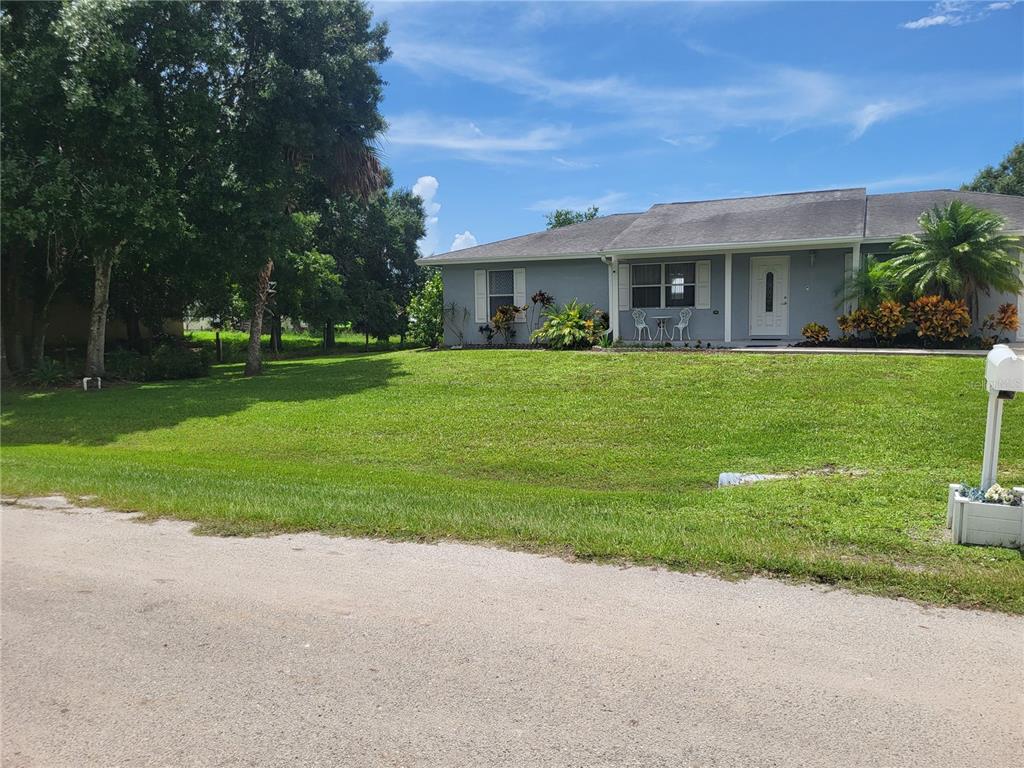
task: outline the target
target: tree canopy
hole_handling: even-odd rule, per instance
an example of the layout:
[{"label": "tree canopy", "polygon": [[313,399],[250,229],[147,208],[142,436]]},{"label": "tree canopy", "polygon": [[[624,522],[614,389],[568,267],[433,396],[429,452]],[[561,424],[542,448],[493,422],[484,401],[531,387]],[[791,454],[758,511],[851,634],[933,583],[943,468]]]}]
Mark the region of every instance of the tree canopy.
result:
[{"label": "tree canopy", "polygon": [[981,170],[971,182],[962,186],[963,190],[1024,196],[1024,141],[1014,146],[1004,159],[996,167],[988,166]]},{"label": "tree canopy", "polygon": [[[317,325],[368,318],[373,297],[373,335],[404,331],[403,307],[422,279],[414,261],[425,218],[419,198],[393,186],[376,153],[376,142],[386,126],[379,108],[384,85],[377,68],[389,57],[386,25],[374,23],[369,5],[357,0],[322,2],[170,3],[150,1],[102,0],[89,3],[6,3],[0,11],[0,67],[4,104],[2,119],[4,348],[18,364],[27,348],[32,366],[42,358],[48,306],[55,293],[73,283],[92,305],[85,370],[90,375],[103,374],[107,315],[114,312],[127,322],[131,341],[138,342],[140,322],[151,328],[189,308],[223,318],[244,311],[250,332],[249,374],[260,371],[260,334],[267,315],[279,323],[282,314]],[[18,307],[32,309],[27,328]]]},{"label": "tree canopy", "polygon": [[548,229],[553,229],[567,226],[591,220],[598,216],[598,206],[592,206],[582,211],[567,209],[557,209],[551,212],[546,215]]}]

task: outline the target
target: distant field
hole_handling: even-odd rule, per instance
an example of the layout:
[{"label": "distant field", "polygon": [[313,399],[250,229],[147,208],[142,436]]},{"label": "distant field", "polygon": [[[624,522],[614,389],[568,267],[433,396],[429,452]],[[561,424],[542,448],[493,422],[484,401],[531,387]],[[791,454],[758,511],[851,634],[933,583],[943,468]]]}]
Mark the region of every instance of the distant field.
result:
[{"label": "distant field", "polygon": [[[319,333],[315,335],[296,333],[282,333],[282,351],[276,355],[281,359],[312,356],[324,354],[322,338]],[[221,331],[221,336],[225,362],[233,362],[244,361],[248,344],[248,333],[240,331]],[[330,353],[353,351],[366,351],[364,335],[340,331],[336,335],[336,346]],[[188,331],[185,336],[211,349],[215,348],[216,333],[212,331]],[[400,337],[392,336],[387,343],[370,338],[368,351],[378,351],[402,348]],[[263,351],[273,359],[275,354],[269,352],[270,335],[263,335],[262,342]]]},{"label": "distant field", "polygon": [[[607,354],[485,350],[456,352],[409,350],[269,362],[265,376],[246,380],[238,364],[218,366],[210,379],[118,386],[87,394],[77,391],[6,391],[2,410],[3,490],[9,494],[52,492],[97,496],[106,505],[193,520],[207,533],[238,534],[299,530],[433,540],[447,537],[581,557],[648,563],[731,576],[762,573],[939,603],[1024,613],[1024,561],[1018,551],[953,546],[944,540],[945,484],[978,478],[986,404],[982,359],[851,356],[765,356],[713,354]],[[714,486],[720,471],[770,472],[819,469],[829,466],[864,470],[863,476],[813,476],[721,490]],[[1001,473],[1006,482],[1024,482],[1024,404],[1006,407]]]}]

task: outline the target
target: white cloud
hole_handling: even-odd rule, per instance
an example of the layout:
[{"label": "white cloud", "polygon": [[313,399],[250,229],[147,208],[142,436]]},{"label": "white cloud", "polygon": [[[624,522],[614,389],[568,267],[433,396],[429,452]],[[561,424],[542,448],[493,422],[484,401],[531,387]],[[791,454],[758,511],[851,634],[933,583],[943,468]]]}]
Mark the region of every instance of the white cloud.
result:
[{"label": "white cloud", "polygon": [[584,210],[593,206],[597,206],[601,215],[620,211],[628,197],[626,193],[610,191],[598,197],[568,196],[540,200],[528,206],[528,210],[537,211],[546,213],[558,209]]},{"label": "white cloud", "polygon": [[598,164],[590,161],[565,158],[556,156],[552,158],[556,165],[562,168],[570,170],[583,170],[597,168]]},{"label": "white cloud", "polygon": [[426,234],[417,244],[421,255],[427,256],[437,252],[439,241],[439,235],[437,228],[441,206],[435,199],[439,186],[438,180],[433,176],[421,176],[417,180],[412,189],[413,194],[421,198],[426,216]]},{"label": "white cloud", "polygon": [[471,120],[418,113],[411,113],[389,117],[389,129],[385,140],[394,146],[425,147],[449,151],[475,159],[496,162],[505,162],[519,155],[559,149],[568,142],[571,132],[570,127],[553,125],[523,126],[505,123],[489,124],[483,127]]},{"label": "white cloud", "polygon": [[914,100],[908,100],[899,102],[887,100],[865,105],[853,114],[853,125],[851,134],[854,139],[859,138],[873,125],[901,114],[912,111],[920,104]]},{"label": "white cloud", "polygon": [[449,250],[451,251],[455,251],[475,246],[478,244],[476,238],[471,231],[467,230],[456,235]]},{"label": "white cloud", "polygon": [[958,26],[983,20],[993,12],[1012,8],[1018,0],[1007,0],[985,4],[968,0],[942,0],[931,7],[929,15],[902,24],[904,28],[913,30],[939,26]]},{"label": "white cloud", "polygon": [[958,186],[964,176],[964,172],[948,169],[943,171],[917,174],[910,174],[865,181],[861,180],[850,182],[820,184],[822,188],[838,189],[864,187],[871,193],[877,193],[889,191],[904,191]]},{"label": "white cloud", "polygon": [[691,149],[697,151],[701,151],[709,149],[716,144],[716,139],[714,136],[698,135],[685,135],[683,136],[665,136],[661,137],[661,141],[674,147]]},{"label": "white cloud", "polygon": [[[614,121],[597,128],[571,132],[574,140],[599,131],[635,132],[646,129],[673,141],[681,136],[712,137],[722,129],[765,128],[786,133],[811,127],[834,125],[847,127],[855,139],[880,122],[930,107],[949,107],[951,91],[965,103],[1015,92],[1020,86],[1019,78],[989,78],[979,87],[977,78],[955,78],[947,74],[914,78],[888,77],[882,81],[836,75],[829,72],[769,64],[732,57],[731,81],[713,85],[668,84],[654,85],[613,74],[594,78],[562,78],[546,72],[538,63],[543,56],[535,50],[506,50],[424,42],[393,41],[395,62],[427,78],[443,73],[490,85],[535,100],[547,101],[561,109],[585,109],[614,116]],[[510,140],[514,149],[524,145],[537,148],[568,143],[570,131],[549,126],[516,138],[495,133],[478,137],[464,126],[437,126],[425,133],[412,123],[399,123],[398,141],[456,148],[467,152],[477,145],[493,151]]]}]

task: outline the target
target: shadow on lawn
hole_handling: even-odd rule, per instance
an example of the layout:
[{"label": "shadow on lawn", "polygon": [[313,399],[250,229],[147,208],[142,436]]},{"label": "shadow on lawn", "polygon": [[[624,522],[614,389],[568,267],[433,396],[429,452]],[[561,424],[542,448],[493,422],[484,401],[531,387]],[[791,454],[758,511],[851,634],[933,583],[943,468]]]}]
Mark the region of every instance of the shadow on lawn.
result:
[{"label": "shadow on lawn", "polygon": [[109,387],[101,391],[69,389],[52,392],[25,390],[7,391],[4,395],[2,445],[9,446],[59,444],[100,446],[111,442],[126,434],[172,427],[187,419],[226,416],[263,402],[297,402],[333,399],[386,385],[391,378],[404,375],[394,360],[383,352],[312,360],[283,361],[267,364],[262,376],[249,378],[242,376],[242,364],[216,369],[211,377],[202,379]]}]

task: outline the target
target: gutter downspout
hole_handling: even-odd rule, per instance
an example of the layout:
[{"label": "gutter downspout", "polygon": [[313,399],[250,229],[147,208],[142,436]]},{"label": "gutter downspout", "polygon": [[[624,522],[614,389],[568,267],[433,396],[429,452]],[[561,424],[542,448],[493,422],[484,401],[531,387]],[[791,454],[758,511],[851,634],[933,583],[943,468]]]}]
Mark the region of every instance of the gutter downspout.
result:
[{"label": "gutter downspout", "polygon": [[613,255],[602,255],[600,260],[608,266],[608,280],[609,300],[608,304],[609,324],[611,339],[615,341],[620,339],[619,326],[619,294],[618,257]]}]

